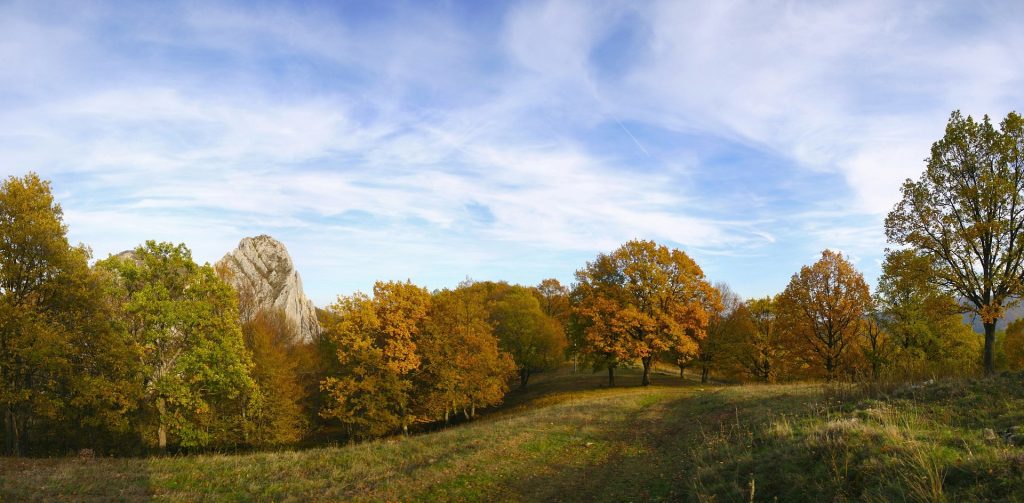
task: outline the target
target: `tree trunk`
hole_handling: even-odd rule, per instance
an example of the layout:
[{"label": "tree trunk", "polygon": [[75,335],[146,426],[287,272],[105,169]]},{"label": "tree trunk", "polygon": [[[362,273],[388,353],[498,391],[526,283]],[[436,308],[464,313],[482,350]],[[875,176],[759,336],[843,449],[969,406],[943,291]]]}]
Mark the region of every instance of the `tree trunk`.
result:
[{"label": "tree trunk", "polygon": [[165,402],[163,397],[157,399],[158,421],[158,445],[161,453],[166,453],[167,447],[167,434],[166,427],[164,423],[165,407]]},{"label": "tree trunk", "polygon": [[471,418],[475,418],[475,403],[471,403],[470,408],[470,416]]},{"label": "tree trunk", "polygon": [[995,338],[996,322],[984,323],[985,340],[984,349],[984,370],[986,375],[992,375],[994,372],[994,368],[993,355]]},{"label": "tree trunk", "polygon": [[708,381],[709,377],[709,367],[705,365],[705,366],[702,367],[701,374],[701,383],[705,385]]},{"label": "tree trunk", "polygon": [[649,356],[641,358],[643,369],[642,386],[646,386],[650,385],[650,372],[652,364],[653,358],[654,357]]},{"label": "tree trunk", "polygon": [[681,380],[685,380],[685,367],[681,365],[679,367],[679,375]]},{"label": "tree trunk", "polygon": [[614,366],[610,365],[607,367],[608,371],[609,387],[614,387],[615,384],[614,379]]},{"label": "tree trunk", "polygon": [[520,371],[520,389],[526,389],[530,374],[529,370],[526,368],[522,368]]},{"label": "tree trunk", "polygon": [[4,429],[4,448],[4,453],[15,457],[19,457],[23,454],[21,441],[22,433],[22,426],[19,425],[17,415],[13,409],[9,407],[5,410],[4,417],[5,428]]},{"label": "tree trunk", "polygon": [[10,418],[10,409],[5,407],[3,415],[3,431],[4,435],[3,437],[4,441],[2,454],[7,455],[13,455],[12,442],[13,437]]}]

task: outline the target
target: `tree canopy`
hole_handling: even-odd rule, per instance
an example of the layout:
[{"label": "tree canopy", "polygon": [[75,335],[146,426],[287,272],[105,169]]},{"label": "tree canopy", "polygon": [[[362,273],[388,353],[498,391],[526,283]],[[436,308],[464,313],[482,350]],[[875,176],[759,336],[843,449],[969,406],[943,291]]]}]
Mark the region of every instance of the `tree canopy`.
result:
[{"label": "tree canopy", "polygon": [[118,279],[112,297],[118,304],[123,323],[131,340],[140,347],[144,391],[140,406],[145,415],[144,423],[153,425],[144,434],[163,451],[171,443],[187,448],[212,445],[231,446],[247,442],[246,413],[262,399],[251,376],[252,362],[244,344],[237,309],[237,296],[234,290],[220,279],[209,265],[196,265],[186,245],[148,241],[132,251],[100,261],[96,267],[114,273]]},{"label": "tree canopy", "polygon": [[888,215],[885,225],[887,238],[892,242],[909,248],[931,260],[934,268],[932,279],[942,288],[962,301],[965,307],[981,317],[985,330],[984,367],[987,373],[993,372],[993,352],[996,322],[1001,319],[1008,304],[1016,303],[1024,288],[1021,278],[1024,273],[1024,135],[1024,119],[1016,113],[1009,113],[997,129],[986,115],[980,122],[957,111],[951,115],[942,139],[934,143],[924,172],[917,181],[907,179],[902,188],[902,199]]},{"label": "tree canopy", "polygon": [[586,319],[586,351],[608,355],[616,360],[640,359],[643,366],[643,385],[650,385],[650,371],[657,355],[671,349],[679,353],[696,352],[698,341],[705,337],[709,309],[717,309],[720,304],[719,295],[706,280],[700,267],[684,252],[648,241],[633,240],[609,254],[602,254],[576,273],[577,312]]},{"label": "tree canopy", "polygon": [[73,247],[68,242],[61,207],[54,201],[49,184],[32,172],[23,177],[9,177],[0,184],[0,413],[3,426],[3,453],[21,455],[36,451],[32,438],[58,437],[66,448],[88,439],[83,431],[90,430],[94,439],[104,433],[124,433],[128,426],[127,416],[135,408],[131,398],[137,353],[135,347],[123,337],[112,320],[111,306],[105,301],[105,277],[90,271],[87,262],[91,253],[83,246]]},{"label": "tree canopy", "polygon": [[806,363],[823,371],[825,377],[830,380],[837,377],[837,372],[843,365],[847,350],[855,341],[859,333],[864,316],[871,307],[870,291],[860,272],[838,252],[823,250],[821,259],[811,266],[805,266],[794,276],[778,299],[778,311],[783,325],[792,337],[803,359]]}]

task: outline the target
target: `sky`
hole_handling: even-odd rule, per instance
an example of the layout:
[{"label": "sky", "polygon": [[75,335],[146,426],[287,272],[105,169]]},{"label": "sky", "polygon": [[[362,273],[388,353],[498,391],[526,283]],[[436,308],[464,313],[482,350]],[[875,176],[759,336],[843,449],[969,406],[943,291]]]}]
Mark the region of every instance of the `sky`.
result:
[{"label": "sky", "polygon": [[570,284],[575,270],[632,238],[649,239],[683,250],[697,261],[711,281],[727,283],[745,298],[778,293],[801,266],[815,261],[825,247],[844,252],[873,285],[887,246],[883,223],[906,177],[918,177],[952,110],[999,119],[1014,110],[1024,112],[1024,2],[545,1],[505,2],[60,2],[0,0],[0,177],[36,172],[51,181],[74,243],[86,243],[100,259],[151,239],[187,243],[198,262],[215,262],[247,236],[270,234],[286,244],[313,302],[322,306],[380,280],[409,280],[432,289],[454,286],[466,278],[534,284],[550,276]]}]

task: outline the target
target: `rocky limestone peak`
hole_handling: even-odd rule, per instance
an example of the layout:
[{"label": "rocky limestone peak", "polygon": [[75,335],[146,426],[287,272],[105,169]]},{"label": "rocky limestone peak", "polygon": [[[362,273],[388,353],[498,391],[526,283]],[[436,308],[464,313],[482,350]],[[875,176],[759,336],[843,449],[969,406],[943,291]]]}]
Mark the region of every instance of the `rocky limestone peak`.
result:
[{"label": "rocky limestone peak", "polygon": [[215,266],[219,274],[241,294],[240,313],[243,322],[248,321],[262,309],[281,309],[289,320],[296,324],[301,340],[310,341],[321,332],[314,304],[304,293],[300,277],[285,246],[267,234],[242,239],[237,249],[225,255]]}]

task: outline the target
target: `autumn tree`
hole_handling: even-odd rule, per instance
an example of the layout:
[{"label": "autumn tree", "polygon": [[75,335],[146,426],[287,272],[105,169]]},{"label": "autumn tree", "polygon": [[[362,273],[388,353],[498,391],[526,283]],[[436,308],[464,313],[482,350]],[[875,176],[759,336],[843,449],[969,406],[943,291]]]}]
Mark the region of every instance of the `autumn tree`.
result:
[{"label": "autumn tree", "polygon": [[[713,306],[709,309],[706,336],[698,341],[693,360],[700,366],[702,383],[707,383],[713,368],[720,368],[729,364],[734,357],[733,352],[736,340],[752,330],[742,299],[726,283],[716,283],[714,287],[721,301],[718,305]],[[684,359],[686,355],[676,355],[678,361]]]},{"label": "autumn tree", "polygon": [[985,331],[983,359],[985,372],[993,373],[993,352],[997,321],[1003,317],[1006,307],[1024,292],[1024,192],[1024,118],[1011,111],[996,130],[987,115],[978,123],[971,116],[964,117],[957,111],[950,116],[943,138],[933,144],[926,168],[919,181],[907,180],[902,187],[902,199],[886,218],[886,234],[890,242],[905,246],[932,260],[934,265],[934,282],[947,292],[961,300],[965,308],[981,317]]},{"label": "autumn tree", "polygon": [[861,328],[861,322],[871,305],[870,291],[862,276],[840,253],[824,250],[821,259],[811,266],[804,266],[792,279],[778,299],[778,310],[784,329],[792,335],[802,357],[807,363],[822,368],[827,379],[832,380],[843,365],[847,349],[855,342]]},{"label": "autumn tree", "polygon": [[1009,370],[1014,371],[1024,370],[1024,317],[1009,323],[1006,328],[1003,343],[1003,349],[1006,361],[1006,365]]},{"label": "autumn tree", "polygon": [[530,378],[534,373],[556,368],[564,361],[567,342],[562,324],[557,320],[545,314],[538,300],[528,288],[519,286],[510,286],[492,306],[490,317],[495,327],[495,333],[503,350],[511,355],[517,367],[521,389],[526,387]]},{"label": "autumn tree", "polygon": [[781,375],[786,352],[781,331],[777,321],[777,300],[771,296],[749,300],[745,303],[743,311],[749,321],[748,330],[737,331],[731,345],[731,354],[748,375],[760,382],[773,382]]},{"label": "autumn tree", "polygon": [[560,323],[564,325],[568,322],[571,312],[570,297],[569,299],[570,290],[561,284],[557,279],[549,278],[541,281],[533,290],[540,304],[541,309],[544,314],[556,320]]},{"label": "autumn tree", "polygon": [[22,177],[9,177],[0,184],[0,421],[3,425],[3,453],[19,455],[32,451],[34,438],[58,441],[66,448],[84,442],[92,446],[101,432],[127,430],[127,414],[133,409],[135,349],[111,321],[109,306],[105,301],[103,277],[90,270],[87,264],[90,253],[84,246],[72,247],[68,242],[61,207],[54,201],[49,183],[32,173]]},{"label": "autumn tree", "polygon": [[609,254],[601,254],[577,273],[577,312],[587,320],[586,335],[586,351],[608,355],[618,361],[639,359],[643,366],[643,385],[650,385],[650,372],[657,356],[671,349],[680,353],[695,352],[698,343],[705,335],[709,308],[715,309],[720,303],[717,293],[705,279],[700,267],[682,251],[658,245],[652,241],[633,240]]},{"label": "autumn tree", "polygon": [[884,369],[891,365],[896,348],[889,333],[885,331],[876,313],[871,313],[864,317],[861,326],[861,332],[858,338],[859,357],[870,379],[876,381],[881,378]]},{"label": "autumn tree", "polygon": [[322,417],[339,421],[352,437],[378,436],[400,429],[406,432],[414,420],[410,393],[413,389],[413,373],[422,365],[417,346],[430,306],[430,294],[424,289],[407,282],[376,282],[372,297],[359,293],[341,297],[327,309],[333,314],[332,323],[325,328],[326,335],[334,341],[339,372],[321,381],[321,388],[326,395],[326,404],[320,413]]},{"label": "autumn tree", "polygon": [[422,360],[421,370],[415,374],[416,394],[414,399],[419,416],[429,421],[443,419],[447,422],[454,413],[461,410],[467,418],[474,417],[476,408],[498,405],[509,390],[508,380],[516,371],[515,363],[510,355],[499,350],[498,341],[488,320],[489,315],[483,291],[470,288],[459,288],[455,290],[443,290],[434,294],[423,333],[417,344]]},{"label": "autumn tree", "polygon": [[246,415],[262,398],[250,374],[252,362],[243,342],[234,290],[220,279],[209,265],[196,265],[186,245],[148,241],[134,250],[101,261],[96,266],[117,276],[117,286],[112,294],[119,306],[119,315],[130,337],[141,349],[142,376],[144,389],[140,405],[143,410],[147,436],[163,451],[172,443],[187,448],[210,446],[231,446],[246,442]]},{"label": "autumn tree", "polygon": [[541,281],[533,290],[539,301],[543,312],[560,323],[565,334],[567,345],[566,351],[568,356],[572,358],[574,372],[578,367],[580,348],[577,340],[573,338],[571,333],[573,329],[572,310],[570,294],[570,289],[554,278],[549,278]]},{"label": "autumn tree", "polygon": [[250,320],[242,325],[244,342],[252,357],[253,364],[252,375],[264,399],[252,418],[253,428],[252,442],[257,444],[278,445],[297,442],[302,438],[308,427],[306,415],[303,407],[307,391],[302,382],[300,364],[305,362],[297,325],[288,319],[284,311],[280,309],[257,310]]}]

